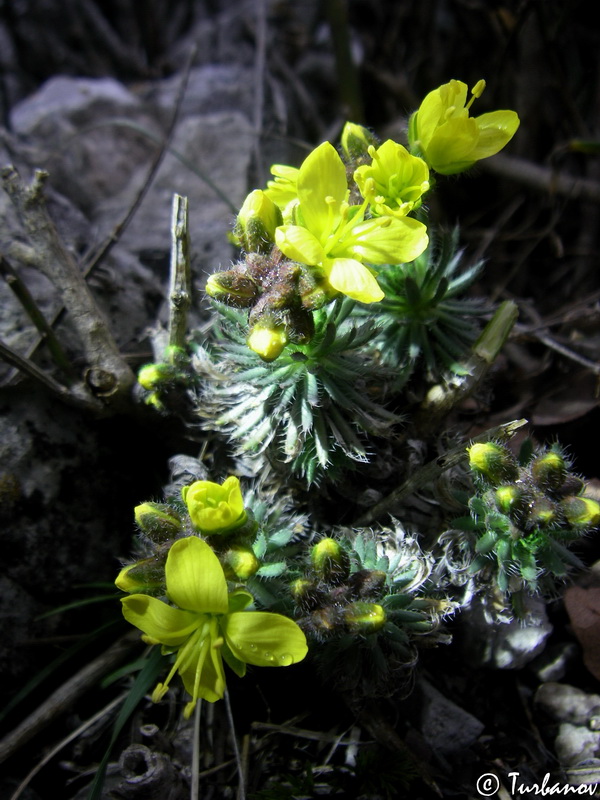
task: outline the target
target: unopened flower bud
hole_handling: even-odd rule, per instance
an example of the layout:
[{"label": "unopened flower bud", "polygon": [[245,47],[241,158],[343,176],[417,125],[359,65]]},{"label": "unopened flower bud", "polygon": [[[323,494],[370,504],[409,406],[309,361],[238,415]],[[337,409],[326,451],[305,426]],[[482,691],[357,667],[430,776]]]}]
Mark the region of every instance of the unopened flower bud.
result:
[{"label": "unopened flower bud", "polygon": [[344,127],[341,136],[341,144],[344,155],[350,162],[355,162],[368,155],[368,150],[369,146],[377,146],[378,142],[377,138],[367,128],[355,123],[347,122]]},{"label": "unopened flower bud", "polygon": [[344,621],[349,630],[354,633],[368,634],[373,633],[381,629],[384,625],[387,619],[385,609],[379,604],[357,601],[347,606],[344,610]]},{"label": "unopened flower bud", "polygon": [[585,486],[584,480],[578,476],[573,474],[567,473],[564,481],[560,488],[560,494],[565,496],[570,495],[578,496],[583,493]]},{"label": "unopened flower bud", "polygon": [[247,252],[255,252],[267,254],[271,251],[275,241],[275,229],[283,223],[282,215],[280,210],[270,197],[261,190],[255,190],[248,195],[239,212],[234,229],[234,236],[241,246]]},{"label": "unopened flower bud", "polygon": [[271,323],[265,319],[256,323],[252,329],[248,338],[247,343],[250,349],[257,353],[263,361],[270,362],[278,358],[288,342],[288,336],[283,324]]},{"label": "unopened flower bud", "polygon": [[256,283],[238,269],[232,269],[210,275],[205,286],[206,293],[211,297],[227,305],[238,308],[248,308],[254,305],[258,298],[259,292]]},{"label": "unopened flower bud", "polygon": [[314,629],[318,634],[325,635],[331,634],[341,627],[340,610],[331,606],[327,606],[322,608],[317,609],[310,614],[310,627]]},{"label": "unopened flower bud", "polygon": [[136,522],[143,532],[153,541],[157,543],[161,543],[173,538],[182,530],[183,524],[181,519],[177,513],[168,505],[148,502],[139,505],[135,508],[134,513]]},{"label": "unopened flower bud", "polygon": [[176,370],[172,365],[165,363],[154,363],[143,366],[139,371],[137,379],[139,384],[147,391],[152,391],[172,380],[176,374]]},{"label": "unopened flower bud", "polygon": [[523,489],[519,486],[512,484],[497,487],[494,493],[494,499],[499,510],[503,513],[509,515],[517,514],[523,510],[527,501]]},{"label": "unopened flower bud", "polygon": [[476,443],[467,449],[469,456],[470,467],[473,471],[486,479],[493,485],[497,485],[503,482],[515,480],[518,475],[518,467],[512,454],[505,446],[490,442],[485,443]]},{"label": "unopened flower bud", "polygon": [[549,499],[542,496],[537,496],[529,506],[528,511],[528,519],[531,524],[543,527],[550,525],[556,521],[558,517],[558,510],[555,504]]},{"label": "unopened flower bud", "polygon": [[256,573],[260,567],[261,563],[254,553],[251,547],[239,544],[234,544],[224,553],[223,560],[226,576],[242,581],[246,581]]},{"label": "unopened flower bud", "polygon": [[531,474],[537,486],[543,491],[556,491],[563,485],[566,474],[566,464],[562,455],[554,450],[549,451],[536,457],[531,464]]},{"label": "unopened flower bud", "polygon": [[380,596],[385,585],[386,579],[386,572],[379,570],[373,570],[365,569],[354,573],[349,577],[348,584],[353,596],[363,599],[375,599]]},{"label": "unopened flower bud", "polygon": [[148,558],[122,568],[115,581],[115,585],[121,590],[130,594],[137,593],[153,595],[163,594],[165,590],[165,576],[164,569],[166,558],[166,553],[163,557],[159,556]]},{"label": "unopened flower bud", "polygon": [[317,310],[330,302],[336,296],[337,292],[330,285],[325,277],[316,271],[310,269],[301,265],[301,271],[298,282],[298,291],[301,301],[302,308],[311,311]]},{"label": "unopened flower bud", "polygon": [[298,578],[290,584],[290,591],[297,606],[304,611],[311,611],[319,607],[323,602],[326,596],[324,591],[319,588],[315,582],[307,578]]},{"label": "unopened flower bud", "polygon": [[590,528],[595,527],[600,524],[600,503],[591,498],[585,497],[568,497],[563,499],[560,505],[568,522],[575,527],[586,528]]},{"label": "unopened flower bud", "polygon": [[349,557],[338,541],[331,538],[324,538],[313,546],[310,556],[313,568],[316,574],[323,580],[333,583],[340,583],[348,578],[350,569]]}]

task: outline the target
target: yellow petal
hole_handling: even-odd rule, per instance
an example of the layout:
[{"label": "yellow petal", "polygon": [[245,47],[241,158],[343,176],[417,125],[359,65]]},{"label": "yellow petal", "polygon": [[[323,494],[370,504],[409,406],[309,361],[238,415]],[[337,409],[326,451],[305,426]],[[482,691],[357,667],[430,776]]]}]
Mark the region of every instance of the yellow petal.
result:
[{"label": "yellow petal", "polygon": [[467,85],[461,81],[451,80],[450,82],[439,87],[431,92],[426,96],[418,110],[414,121],[417,137],[420,143],[421,149],[426,150],[437,127],[448,119],[447,115],[452,108],[451,114],[458,116],[465,115],[469,112],[464,111],[468,89]]},{"label": "yellow petal", "polygon": [[494,155],[502,149],[512,138],[518,129],[520,121],[516,112],[509,110],[502,110],[481,115],[475,119],[479,130],[479,139],[472,155],[478,160]]},{"label": "yellow petal", "polygon": [[424,224],[412,218],[390,218],[369,220],[354,227],[348,242],[348,251],[359,259],[374,264],[394,264],[412,261],[425,250],[428,244],[427,228]]},{"label": "yellow petal", "polygon": [[154,597],[137,594],[121,599],[123,614],[126,620],[143,632],[155,642],[171,646],[180,646],[198,626],[201,622],[196,614],[172,607]]},{"label": "yellow petal", "polygon": [[369,269],[355,259],[343,258],[336,258],[331,262],[328,274],[329,283],[333,288],[351,298],[364,303],[377,302],[383,299],[384,293]]},{"label": "yellow petal", "polygon": [[[192,697],[194,704],[200,698],[212,703],[222,699],[226,687],[226,683],[220,649],[211,641],[208,645],[208,649],[201,665],[198,659],[192,659],[179,673],[186,690]],[[199,681],[197,681],[197,671],[200,667]],[[189,711],[193,710],[193,705]]]},{"label": "yellow petal", "polygon": [[468,162],[472,163],[476,160],[472,156],[480,135],[477,124],[473,118],[452,118],[436,130],[425,152],[425,157],[432,168],[441,174],[453,174],[460,171],[460,165]]},{"label": "yellow petal", "polygon": [[228,609],[227,586],[222,567],[217,557],[207,543],[197,537],[193,536],[175,541],[168,554],[165,570],[168,597],[180,608],[204,614],[225,614]]},{"label": "yellow petal", "polygon": [[284,225],[276,229],[275,236],[276,245],[288,258],[309,265],[317,265],[321,263],[325,257],[323,248],[317,239],[310,231],[303,227],[294,225]]},{"label": "yellow petal", "polygon": [[258,666],[287,666],[300,661],[305,657],[308,650],[305,635],[295,622],[284,616],[267,612],[236,612],[223,619],[222,627],[226,641],[235,657],[241,661]]},{"label": "yellow petal", "polygon": [[331,230],[333,220],[339,218],[340,206],[346,198],[348,187],[345,167],[335,148],[328,142],[324,142],[312,151],[300,167],[298,178],[298,194],[302,216],[306,226],[321,241]]}]

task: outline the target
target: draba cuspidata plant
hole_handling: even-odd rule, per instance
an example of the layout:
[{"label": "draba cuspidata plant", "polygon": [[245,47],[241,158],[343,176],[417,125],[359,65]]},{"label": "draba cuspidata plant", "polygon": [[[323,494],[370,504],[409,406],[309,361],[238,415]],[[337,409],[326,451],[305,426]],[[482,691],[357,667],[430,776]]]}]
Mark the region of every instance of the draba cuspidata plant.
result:
[{"label": "draba cuspidata plant", "polygon": [[138,380],[147,402],[161,413],[177,413],[207,437],[211,474],[221,482],[190,478],[158,502],[141,503],[134,512],[139,531],[138,555],[117,577],[125,618],[170,659],[170,669],[151,697],[159,702],[178,673],[189,697],[183,712],[189,717],[199,699],[215,702],[226,692],[224,664],[242,678],[248,666],[290,668],[309,654],[327,681],[356,699],[385,695],[409,686],[419,647],[449,641],[446,619],[476,595],[488,592],[513,615],[525,615],[525,595],[551,596],[579,561],[570,547],[600,523],[600,509],[558,445],[513,453],[501,428],[468,443],[444,426],[455,406],[480,386],[516,319],[516,308],[509,302],[500,307],[464,296],[485,265],[471,262],[459,243],[459,231],[432,231],[427,202],[441,176],[456,175],[502,150],[518,129],[519,117],[510,109],[472,116],[472,108],[486,86],[453,80],[429,93],[409,120],[406,144],[380,140],[362,125],[346,123],[339,148],[326,141],[314,148],[298,167],[276,164],[265,188],[252,190],[241,206],[232,233],[241,255],[234,264],[209,276],[205,286],[211,309],[211,324],[164,350],[164,358],[142,368]]}]

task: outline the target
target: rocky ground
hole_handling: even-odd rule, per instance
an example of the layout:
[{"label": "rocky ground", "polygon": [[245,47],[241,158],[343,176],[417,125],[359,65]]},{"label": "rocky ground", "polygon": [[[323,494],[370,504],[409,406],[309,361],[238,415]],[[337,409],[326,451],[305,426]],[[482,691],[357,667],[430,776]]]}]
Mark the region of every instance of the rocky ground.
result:
[{"label": "rocky ground", "polygon": [[[469,177],[440,184],[431,213],[438,225],[461,224],[461,240],[473,256],[489,262],[474,294],[519,303],[520,319],[482,397],[464,411],[477,431],[525,416],[537,441],[561,440],[595,493],[599,493],[597,452],[600,319],[598,267],[600,207],[598,29],[591,2],[536,2],[333,0],[296,3],[190,0],[144,4],[110,2],[7,0],[0,7],[0,166],[13,165],[28,186],[37,168],[50,173],[44,190],[51,218],[69,255],[83,270],[117,343],[125,376],[152,357],[150,328],[166,319],[172,194],[188,196],[195,299],[191,324],[201,327],[208,313],[201,299],[205,277],[234,258],[227,234],[247,190],[264,184],[271,162],[298,164],[313,144],[338,137],[345,119],[366,123],[382,137],[402,135],[408,113],[429,90],[452,78],[488,81],[486,108],[516,108],[522,125],[508,152],[480,165]],[[203,436],[173,420],[116,406],[107,414],[64,402],[54,391],[10,362],[0,365],[0,517],[2,524],[0,655],[4,775],[0,798],[86,798],[114,720],[105,708],[118,698],[122,683],[99,689],[99,680],[139,653],[115,618],[110,583],[131,546],[133,505],[157,495],[168,478],[168,459],[177,453],[199,456]],[[477,797],[477,778],[488,773],[503,775],[503,798],[519,794],[506,775],[517,772],[526,785],[542,781],[545,774],[600,784],[600,710],[596,579],[593,571],[581,577],[571,598],[534,609],[536,625],[489,627],[473,607],[448,647],[423,652],[414,690],[407,699],[388,698],[358,719],[349,704],[322,687],[309,662],[297,675],[231,683],[231,702],[242,747],[248,797]],[[178,798],[188,796],[191,728],[179,725],[174,710],[142,703],[132,726],[118,740],[109,764],[104,798]],[[10,197],[0,192],[0,252],[3,276],[17,275],[47,319],[60,314],[65,296],[49,280]],[[202,734],[203,797],[235,797],[237,780],[224,706],[209,708]],[[1,343],[51,374],[47,352],[6,279],[0,286]],[[62,314],[55,325],[58,338],[77,374],[93,365],[74,320]],[[54,754],[51,750],[97,713],[98,720]],[[52,609],[103,594],[104,600],[57,614]],[[592,536],[580,553],[593,566],[600,554]],[[40,771],[17,796],[17,786],[37,764]],[[43,668],[63,653],[66,660],[46,676]],[[12,705],[22,687],[30,687],[21,703]],[[89,669],[77,683],[68,682],[77,671]],[[18,726],[33,713],[25,734]]]}]

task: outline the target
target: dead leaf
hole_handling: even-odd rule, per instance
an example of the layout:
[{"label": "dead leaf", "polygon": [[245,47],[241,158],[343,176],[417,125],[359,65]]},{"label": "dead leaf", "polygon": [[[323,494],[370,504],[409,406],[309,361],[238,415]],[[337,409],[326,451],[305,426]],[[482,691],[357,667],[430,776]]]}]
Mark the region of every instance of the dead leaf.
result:
[{"label": "dead leaf", "polygon": [[596,586],[585,588],[578,586],[566,588],[564,595],[564,604],[570,619],[573,630],[583,649],[583,660],[586,668],[600,681],[600,587]]}]

